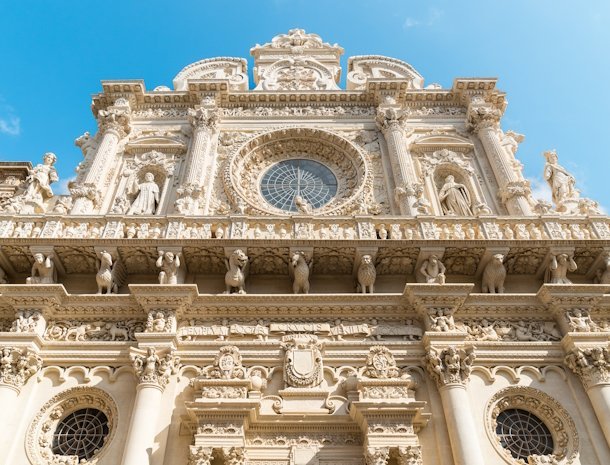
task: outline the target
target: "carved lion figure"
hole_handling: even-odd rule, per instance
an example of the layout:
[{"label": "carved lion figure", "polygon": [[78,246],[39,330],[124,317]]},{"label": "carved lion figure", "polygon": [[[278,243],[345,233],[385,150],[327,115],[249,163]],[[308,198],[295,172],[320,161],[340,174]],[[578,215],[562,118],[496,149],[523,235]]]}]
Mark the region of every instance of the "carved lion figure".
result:
[{"label": "carved lion figure", "polygon": [[374,286],[376,278],[376,269],[371,255],[363,255],[360,264],[358,268],[357,276],[358,282],[358,290],[362,293],[374,293]]},{"label": "carved lion figure", "polygon": [[504,258],[504,254],[495,254],[485,268],[482,277],[482,293],[504,293],[504,283],[507,273],[503,262]]},{"label": "carved lion figure", "polygon": [[226,295],[235,292],[241,294],[245,294],[245,281],[247,274],[249,261],[248,260],[248,256],[240,249],[235,249],[225,263],[227,268],[227,272],[225,275]]}]

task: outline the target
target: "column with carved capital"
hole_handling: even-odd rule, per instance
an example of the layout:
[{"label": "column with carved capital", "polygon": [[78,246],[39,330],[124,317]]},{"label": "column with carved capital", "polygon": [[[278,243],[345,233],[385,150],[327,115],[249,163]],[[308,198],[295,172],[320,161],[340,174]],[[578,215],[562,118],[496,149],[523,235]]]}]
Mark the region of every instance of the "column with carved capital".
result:
[{"label": "column with carved capital", "polygon": [[150,463],[150,454],[154,449],[158,416],[161,406],[163,391],[169,380],[170,375],[175,374],[179,364],[179,358],[174,355],[172,351],[168,351],[164,354],[150,346],[145,352],[135,349],[131,356],[135,373],[138,378],[137,392],[133,408],[123,456],[122,465],[140,465]]},{"label": "column with carved capital", "polygon": [[466,389],[466,385],[475,356],[472,348],[464,349],[450,346],[440,350],[430,346],[423,362],[430,376],[436,383],[439,390],[450,440],[455,465],[485,465],[477,436],[475,424],[472,417],[469,399]]},{"label": "column with carved capital", "polygon": [[97,206],[101,199],[99,188],[102,187],[110,169],[115,165],[114,161],[119,143],[131,130],[131,113],[129,103],[124,99],[105,110],[99,110],[97,118],[99,128],[102,138],[85,175],[69,186],[74,202],[71,212],[73,214],[89,214]]},{"label": "column with carved capital", "polygon": [[472,99],[468,109],[468,120],[473,131],[479,136],[489,160],[500,188],[499,194],[503,203],[511,215],[533,216],[532,207],[528,199],[531,194],[530,184],[520,173],[515,164],[515,160],[510,156],[502,145],[499,136],[499,122],[502,114],[500,110],[483,101],[481,97],[477,96]]},{"label": "column with carved capital", "polygon": [[604,345],[577,347],[573,347],[571,351],[566,355],[565,362],[568,367],[579,376],[590,400],[603,432],[609,446],[610,444],[610,352],[607,346],[607,341]]},{"label": "column with carved capital", "polygon": [[406,215],[413,216],[417,214],[417,210],[414,205],[417,199],[416,193],[420,185],[419,181],[416,175],[411,155],[408,150],[402,125],[405,116],[401,109],[394,106],[380,106],[377,113],[376,121],[386,140],[395,183],[395,196],[400,208],[401,214]]},{"label": "column with carved capital", "polygon": [[201,205],[211,190],[209,186],[211,179],[212,156],[211,151],[214,132],[216,128],[218,119],[218,110],[213,103],[199,106],[194,109],[189,109],[189,120],[193,129],[192,139],[182,184],[177,189],[178,197],[175,208],[182,214],[195,214],[200,213]]},{"label": "column with carved capital", "polygon": [[12,347],[2,347],[0,354],[0,406],[2,406],[2,415],[0,415],[0,438],[5,438],[4,433],[8,423],[12,416],[13,410],[17,402],[17,398],[22,388],[29,378],[39,371],[42,366],[42,360],[37,354],[28,349],[23,349]]}]

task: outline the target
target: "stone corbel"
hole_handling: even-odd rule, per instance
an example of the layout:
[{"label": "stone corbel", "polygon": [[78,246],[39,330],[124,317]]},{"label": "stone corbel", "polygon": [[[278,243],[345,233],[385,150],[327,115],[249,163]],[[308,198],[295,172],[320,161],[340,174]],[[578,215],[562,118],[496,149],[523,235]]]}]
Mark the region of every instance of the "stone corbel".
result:
[{"label": "stone corbel", "polygon": [[53,263],[55,267],[57,274],[58,278],[66,274],[63,264],[54,250],[54,246],[30,246],[30,253],[33,255],[38,253],[42,253],[47,258],[50,254],[53,258]]},{"label": "stone corbel", "polygon": [[[550,284],[543,284],[536,295],[540,302],[544,304],[555,319],[562,334],[578,337],[577,334],[584,336],[591,333],[595,333],[599,330],[596,324],[590,318],[590,313],[603,298],[605,294],[610,292],[610,285],[602,285],[586,284],[582,285]],[[582,330],[574,331],[575,327],[570,325],[570,317],[575,317],[574,311],[580,312],[583,324],[581,326]]]},{"label": "stone corbel", "polygon": [[541,262],[536,274],[537,279],[544,279],[545,274],[551,261],[553,256],[556,256],[562,254],[566,254],[570,257],[573,257],[575,251],[575,247],[565,246],[551,246],[546,256]]},{"label": "stone corbel", "polygon": [[[180,265],[177,272],[177,280],[178,284],[184,284],[186,273],[187,272],[186,261],[184,258],[182,246],[166,246],[161,247],[157,247],[158,254],[160,251],[173,253],[174,257],[179,257],[180,261]],[[158,268],[159,272],[161,270]]]}]

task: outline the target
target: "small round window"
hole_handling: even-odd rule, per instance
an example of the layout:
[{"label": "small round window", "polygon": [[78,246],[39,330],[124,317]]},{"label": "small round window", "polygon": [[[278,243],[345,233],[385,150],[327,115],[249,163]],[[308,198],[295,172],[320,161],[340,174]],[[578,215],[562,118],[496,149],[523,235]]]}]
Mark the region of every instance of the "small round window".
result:
[{"label": "small round window", "polygon": [[109,432],[108,420],[106,416],[102,411],[90,408],[75,411],[64,418],[60,421],[53,436],[53,442],[52,451],[55,455],[70,456],[78,456],[79,460],[89,460],[102,448]]},{"label": "small round window", "polygon": [[501,446],[510,452],[515,459],[522,459],[526,461],[530,455],[545,455],[552,454],[554,449],[553,437],[548,427],[544,424],[542,420],[530,412],[525,410],[512,408],[505,410],[499,413],[496,419],[496,433],[500,440]]},{"label": "small round window", "polygon": [[295,198],[300,197],[306,201],[312,208],[320,208],[329,202],[337,194],[337,179],[331,170],[324,165],[315,161],[304,159],[292,159],[282,161],[270,167],[263,176],[260,188],[264,199],[275,207],[284,211],[297,212],[298,208],[295,204]]}]

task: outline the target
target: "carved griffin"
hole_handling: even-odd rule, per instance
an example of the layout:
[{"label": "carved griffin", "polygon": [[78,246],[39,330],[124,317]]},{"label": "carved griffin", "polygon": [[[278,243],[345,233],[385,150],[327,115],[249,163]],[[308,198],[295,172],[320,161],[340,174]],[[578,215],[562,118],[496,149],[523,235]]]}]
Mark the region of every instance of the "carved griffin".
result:
[{"label": "carved griffin", "polygon": [[225,275],[226,294],[236,293],[241,294],[245,294],[245,282],[248,272],[249,260],[247,255],[240,249],[236,249],[232,253],[229,258],[225,260],[227,271]]}]

